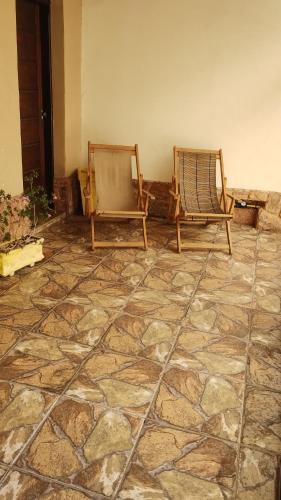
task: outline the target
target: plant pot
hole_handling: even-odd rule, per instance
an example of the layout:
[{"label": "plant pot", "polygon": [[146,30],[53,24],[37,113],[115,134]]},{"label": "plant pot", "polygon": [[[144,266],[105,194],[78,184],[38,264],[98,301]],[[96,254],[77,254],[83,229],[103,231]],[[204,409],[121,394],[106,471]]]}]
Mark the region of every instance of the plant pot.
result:
[{"label": "plant pot", "polygon": [[43,251],[43,244],[44,238],[32,237],[23,238],[17,241],[4,243],[0,244],[0,276],[13,276],[16,271],[27,266],[33,267],[36,262],[40,261],[44,258]]}]

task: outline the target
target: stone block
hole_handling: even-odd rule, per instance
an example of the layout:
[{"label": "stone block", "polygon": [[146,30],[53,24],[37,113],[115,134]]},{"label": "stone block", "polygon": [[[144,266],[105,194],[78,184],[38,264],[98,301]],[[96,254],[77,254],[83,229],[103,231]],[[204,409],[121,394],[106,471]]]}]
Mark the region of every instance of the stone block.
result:
[{"label": "stone block", "polygon": [[250,198],[249,194],[249,190],[245,189],[239,189],[236,188],[232,189],[232,195],[236,198],[234,199],[241,200],[246,200]]},{"label": "stone block", "polygon": [[258,201],[265,202],[269,199],[268,198],[269,193],[265,191],[257,190],[250,190],[249,193],[249,199]]},{"label": "stone block", "polygon": [[281,193],[275,192],[269,192],[268,200],[266,204],[266,210],[271,213],[274,214],[279,215],[281,210]]},{"label": "stone block", "polygon": [[274,214],[271,213],[262,208],[260,208],[259,213],[257,228],[261,230],[281,232],[281,219],[278,215]]}]

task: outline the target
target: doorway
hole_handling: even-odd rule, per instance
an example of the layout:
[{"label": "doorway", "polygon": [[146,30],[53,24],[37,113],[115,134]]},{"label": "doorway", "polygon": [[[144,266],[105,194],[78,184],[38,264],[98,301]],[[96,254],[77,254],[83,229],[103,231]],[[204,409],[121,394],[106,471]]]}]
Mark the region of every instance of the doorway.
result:
[{"label": "doorway", "polygon": [[52,128],[52,102],[51,77],[50,30],[50,0],[16,0],[17,47],[18,57],[18,69],[20,112],[22,158],[23,179],[34,171],[38,173],[39,182],[46,190],[49,196],[53,190],[53,151]]}]

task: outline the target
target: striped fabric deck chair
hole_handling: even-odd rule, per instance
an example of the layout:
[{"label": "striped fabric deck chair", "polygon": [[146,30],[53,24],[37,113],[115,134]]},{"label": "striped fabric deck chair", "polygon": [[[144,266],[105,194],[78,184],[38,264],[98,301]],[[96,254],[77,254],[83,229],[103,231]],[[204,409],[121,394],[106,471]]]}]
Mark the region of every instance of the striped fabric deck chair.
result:
[{"label": "striped fabric deck chair", "polygon": [[[224,168],[222,150],[210,150],[181,148],[174,146],[174,173],[172,184],[170,207],[174,206],[174,210],[173,217],[176,221],[177,239],[177,248],[180,253],[182,249],[197,250],[208,249],[221,250],[228,250],[230,255],[232,252],[230,222],[233,216],[234,198],[226,193],[226,179],[224,176]],[[181,223],[198,224],[216,222],[222,222],[223,220],[226,224],[227,244],[219,244],[187,242],[182,243],[180,228]],[[221,186],[222,184],[220,200],[218,199],[216,183],[217,167],[218,162],[220,167]],[[228,208],[227,197],[231,198],[231,202]]]},{"label": "striped fabric deck chair", "polygon": [[[88,175],[86,193],[86,199],[92,200],[92,176],[94,175],[96,206],[94,211],[89,210],[89,203],[86,204],[87,208],[87,215],[91,217],[92,243],[92,248],[111,247],[141,247],[147,249],[146,219],[148,212],[149,199],[154,199],[153,195],[143,189],[143,177],[140,171],[138,149],[138,145],[132,146],[122,146],[93,144],[88,141]],[[142,221],[143,235],[143,241],[97,241],[95,237],[95,220],[115,219],[120,221],[120,219],[138,219]],[[137,193],[134,191],[132,171],[134,165],[136,170],[137,188]]]}]

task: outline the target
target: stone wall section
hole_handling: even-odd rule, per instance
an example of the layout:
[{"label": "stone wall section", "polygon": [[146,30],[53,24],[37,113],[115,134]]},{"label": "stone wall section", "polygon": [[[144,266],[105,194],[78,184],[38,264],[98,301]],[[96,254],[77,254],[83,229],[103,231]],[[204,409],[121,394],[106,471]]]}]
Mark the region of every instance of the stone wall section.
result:
[{"label": "stone wall section", "polygon": [[[262,230],[277,231],[281,231],[281,193],[277,192],[267,192],[259,190],[233,189],[229,188],[226,191],[238,200],[250,200],[259,201],[265,203],[264,208],[259,208],[257,228]],[[150,181],[146,180],[144,183],[144,189],[149,190],[155,196],[155,200],[151,202],[149,210],[149,215],[157,217],[162,217],[166,218],[169,210],[169,199],[170,201],[169,189],[171,189],[171,184],[167,182]]]}]

